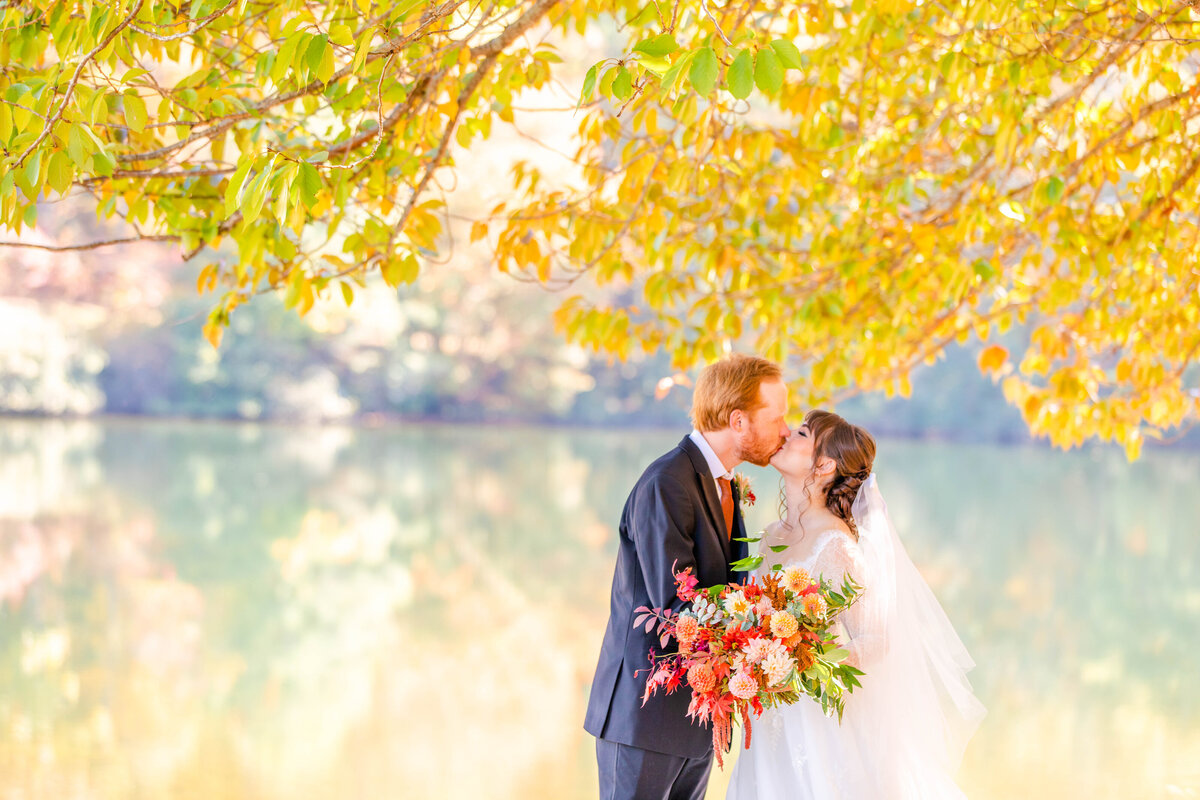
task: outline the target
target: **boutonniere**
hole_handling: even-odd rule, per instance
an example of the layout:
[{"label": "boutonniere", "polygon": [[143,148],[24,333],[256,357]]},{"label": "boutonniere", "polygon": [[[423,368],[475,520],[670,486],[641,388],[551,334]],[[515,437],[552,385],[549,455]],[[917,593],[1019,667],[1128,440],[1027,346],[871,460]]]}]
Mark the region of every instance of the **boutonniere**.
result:
[{"label": "boutonniere", "polygon": [[753,506],[756,500],[749,478],[740,473],[735,473],[732,480],[733,485],[737,488],[739,498],[742,506],[747,507]]}]

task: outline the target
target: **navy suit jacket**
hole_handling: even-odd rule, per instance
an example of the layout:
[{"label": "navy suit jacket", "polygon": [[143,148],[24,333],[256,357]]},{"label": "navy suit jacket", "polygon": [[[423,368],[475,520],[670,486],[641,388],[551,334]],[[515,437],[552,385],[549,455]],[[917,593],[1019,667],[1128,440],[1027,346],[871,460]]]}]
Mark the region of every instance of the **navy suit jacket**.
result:
[{"label": "navy suit jacket", "polygon": [[[619,544],[611,594],[610,612],[583,726],[598,738],[685,758],[705,757],[711,750],[711,729],[686,717],[692,693],[685,683],[670,696],[661,690],[642,707],[651,649],[662,651],[656,629],[633,628],[636,607],[681,609],[684,604],[676,597],[673,571],[692,567],[701,587],[744,580],[745,574],[731,572],[729,564],[748,555],[748,544],[728,538],[716,485],[702,452],[687,436],[678,446],[652,463],[638,480],[624,506],[619,527]],[[746,537],[736,489],[733,538]],[[666,649],[673,652],[677,644],[671,641]]]}]

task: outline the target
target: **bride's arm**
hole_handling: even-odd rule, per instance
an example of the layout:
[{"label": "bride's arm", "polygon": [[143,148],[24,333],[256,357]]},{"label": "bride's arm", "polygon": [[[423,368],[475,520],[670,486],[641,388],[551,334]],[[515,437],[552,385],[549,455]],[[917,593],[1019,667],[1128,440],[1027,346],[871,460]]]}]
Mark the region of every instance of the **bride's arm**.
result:
[{"label": "bride's arm", "polygon": [[872,595],[871,577],[866,574],[862,553],[858,546],[847,537],[839,535],[821,550],[814,564],[814,571],[830,582],[835,590],[839,589],[848,574],[863,588],[857,601],[838,616],[834,628],[841,646],[849,651],[846,663],[864,670],[888,651],[885,604]]}]

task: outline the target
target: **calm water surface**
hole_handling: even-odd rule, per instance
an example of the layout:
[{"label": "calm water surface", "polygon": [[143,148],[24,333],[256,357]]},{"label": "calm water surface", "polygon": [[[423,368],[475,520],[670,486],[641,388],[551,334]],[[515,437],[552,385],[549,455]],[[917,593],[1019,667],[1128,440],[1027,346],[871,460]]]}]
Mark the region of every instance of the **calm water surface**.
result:
[{"label": "calm water surface", "polygon": [[[596,797],[592,740],[579,728],[605,618],[620,507],[641,469],[683,434],[475,428],[309,429],[132,422],[30,422],[0,420],[0,800],[55,798],[242,800],[359,798],[541,800]],[[1200,453],[1156,452],[1133,465],[1108,449],[1080,453],[884,441],[876,470],[902,536],[979,663],[971,677],[990,713],[968,751],[959,780],[972,798],[1200,798],[1200,523]],[[757,528],[773,518],[776,481],[770,472],[748,468],[760,500],[748,517]],[[722,797],[728,773],[715,772],[709,797]]]}]

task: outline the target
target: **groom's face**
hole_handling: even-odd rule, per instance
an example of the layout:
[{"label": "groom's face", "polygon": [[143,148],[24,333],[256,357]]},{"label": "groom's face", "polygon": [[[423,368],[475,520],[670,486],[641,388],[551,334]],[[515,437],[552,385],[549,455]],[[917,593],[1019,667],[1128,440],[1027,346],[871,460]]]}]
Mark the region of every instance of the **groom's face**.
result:
[{"label": "groom's face", "polygon": [[738,459],[760,466],[766,466],[771,458],[785,443],[790,433],[785,420],[788,393],[786,385],[780,381],[768,381],[761,384],[759,390],[760,407],[751,412],[742,414],[734,428]]}]

